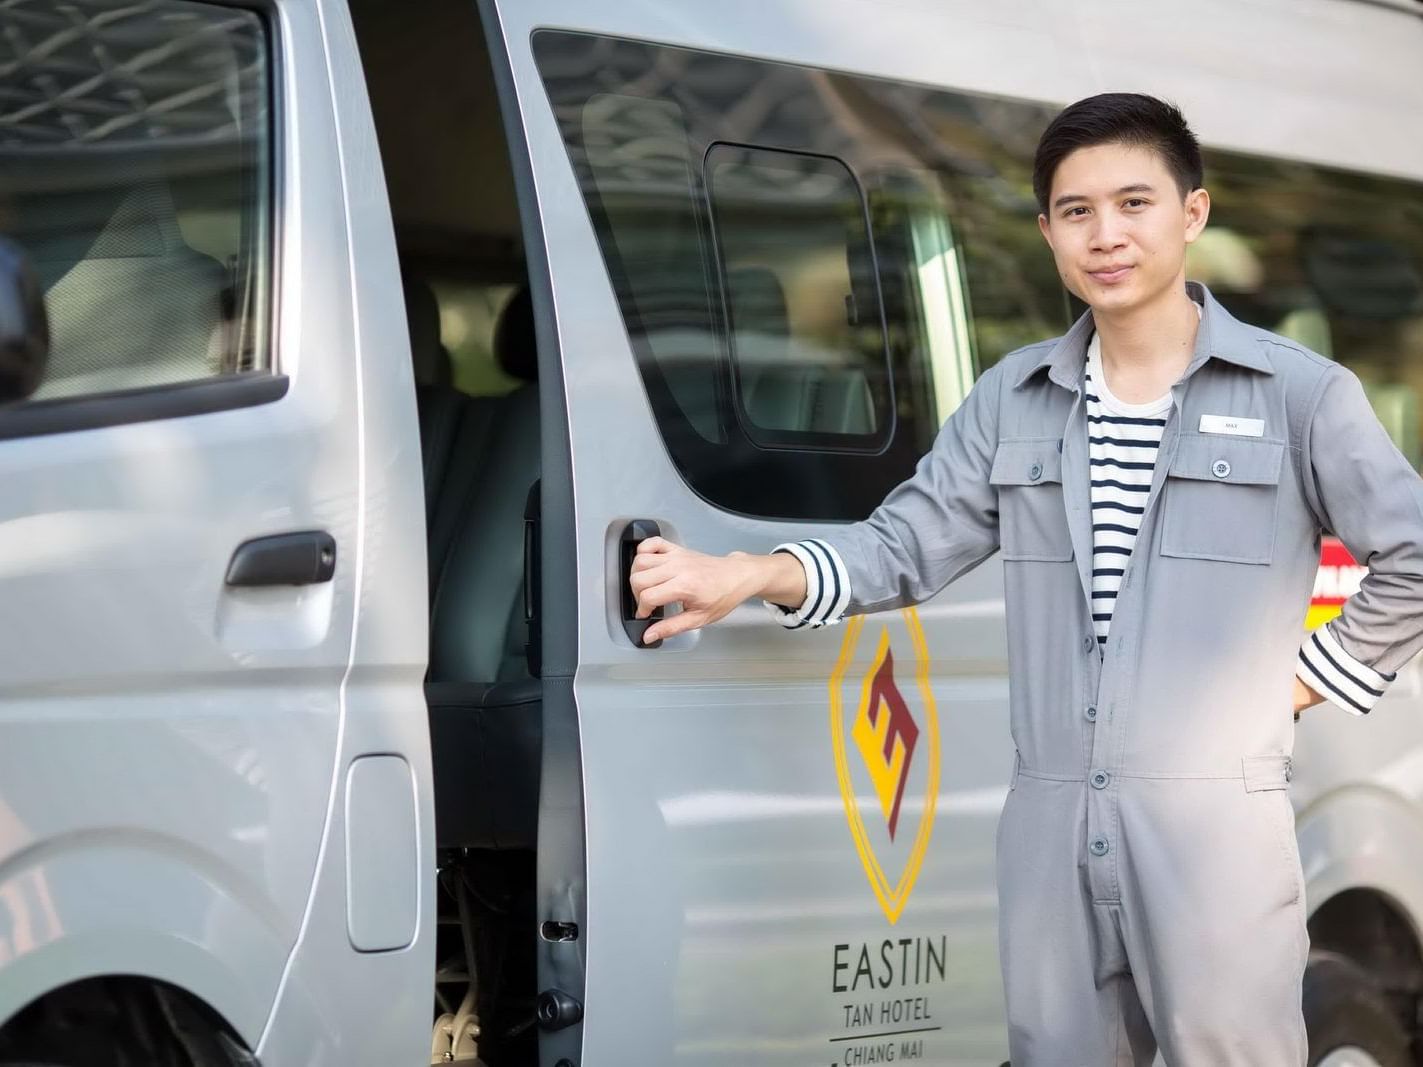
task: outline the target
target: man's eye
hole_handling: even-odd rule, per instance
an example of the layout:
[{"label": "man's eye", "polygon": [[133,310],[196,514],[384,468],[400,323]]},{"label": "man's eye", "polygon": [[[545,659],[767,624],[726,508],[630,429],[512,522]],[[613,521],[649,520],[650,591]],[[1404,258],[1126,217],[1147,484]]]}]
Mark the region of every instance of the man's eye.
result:
[{"label": "man's eye", "polygon": [[1139,198],[1131,198],[1125,202],[1125,207],[1135,207],[1146,206],[1146,200]]},{"label": "man's eye", "polygon": [[1065,213],[1064,217],[1080,217],[1086,214],[1088,209],[1082,206],[1076,206],[1068,209]]}]

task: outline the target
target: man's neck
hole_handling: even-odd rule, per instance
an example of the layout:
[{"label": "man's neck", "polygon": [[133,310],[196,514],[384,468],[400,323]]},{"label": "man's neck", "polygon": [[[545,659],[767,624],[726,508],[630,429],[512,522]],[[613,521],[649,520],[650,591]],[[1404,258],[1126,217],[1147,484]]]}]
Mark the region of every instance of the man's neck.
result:
[{"label": "man's neck", "polygon": [[1094,326],[1100,338],[1103,369],[1109,388],[1122,400],[1129,403],[1148,402],[1164,394],[1179,380],[1192,359],[1200,319],[1197,310],[1183,285],[1172,287],[1150,303],[1119,311],[1093,310]]}]

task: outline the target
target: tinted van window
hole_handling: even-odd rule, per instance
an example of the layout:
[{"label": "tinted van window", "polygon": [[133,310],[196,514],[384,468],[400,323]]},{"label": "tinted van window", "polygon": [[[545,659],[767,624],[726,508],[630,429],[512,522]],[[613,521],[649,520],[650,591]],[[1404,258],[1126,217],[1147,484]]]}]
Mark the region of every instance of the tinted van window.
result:
[{"label": "tinted van window", "polygon": [[1212,195],[1212,221],[1189,253],[1188,273],[1208,284],[1222,303],[1241,319],[1289,337],[1357,372],[1380,420],[1401,452],[1418,468],[1423,462],[1423,285],[1423,185],[1290,162],[1271,161],[1223,153],[1207,153],[1206,184]]},{"label": "tinted van window", "polygon": [[728,331],[738,406],[753,442],[811,447],[818,444],[877,449],[887,442],[892,428],[891,388],[879,295],[862,191],[843,162],[831,158],[742,146],[716,145],[708,152],[705,167],[728,316]]},{"label": "tinted van window", "polygon": [[[660,431],[681,473],[701,496],[731,510],[777,518],[853,519],[862,517],[907,476],[968,387],[978,363],[990,363],[1013,345],[1061,331],[1067,308],[1049,258],[1035,247],[1035,267],[1009,262],[998,246],[1017,247],[1037,235],[1030,183],[1031,146],[1049,113],[1044,109],[760,61],[558,31],[535,35],[535,55],[587,204]],[[973,286],[983,279],[983,307]]]},{"label": "tinted van window", "polygon": [[262,20],[252,12],[178,0],[120,4],[109,0],[64,0],[51,4],[10,4],[0,7],[0,233],[22,246],[43,287],[53,343],[47,373],[34,398],[44,400],[141,388],[266,370],[270,362],[267,329],[270,241],[269,93],[267,48]]}]

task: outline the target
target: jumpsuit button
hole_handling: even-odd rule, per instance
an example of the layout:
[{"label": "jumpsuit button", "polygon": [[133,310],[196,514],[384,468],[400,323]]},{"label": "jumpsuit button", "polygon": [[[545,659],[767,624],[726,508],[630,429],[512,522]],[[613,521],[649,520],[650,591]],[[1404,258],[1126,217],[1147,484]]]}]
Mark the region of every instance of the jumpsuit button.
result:
[{"label": "jumpsuit button", "polygon": [[1085,718],[1091,722],[1095,722],[1097,718],[1097,709],[1095,705],[1088,705],[1085,709]]},{"label": "jumpsuit button", "polygon": [[1093,773],[1090,780],[1092,786],[1097,789],[1104,789],[1110,783],[1110,776],[1107,772],[1099,770]]},{"label": "jumpsuit button", "polygon": [[1042,465],[1039,463],[1035,463],[1030,467],[1029,474],[1030,480],[1036,481],[1042,476]]},{"label": "jumpsuit button", "polygon": [[1090,843],[1089,848],[1092,854],[1099,857],[1106,855],[1109,850],[1109,844],[1107,840],[1104,836],[1097,836],[1092,839]]},{"label": "jumpsuit button", "polygon": [[1216,459],[1212,465],[1211,469],[1213,474],[1218,478],[1224,478],[1229,475],[1231,468],[1229,462],[1223,459]]},{"label": "jumpsuit button", "polygon": [[1083,642],[1083,647],[1084,653],[1090,654],[1095,650],[1097,642],[1094,636],[1089,635],[1084,637]]}]

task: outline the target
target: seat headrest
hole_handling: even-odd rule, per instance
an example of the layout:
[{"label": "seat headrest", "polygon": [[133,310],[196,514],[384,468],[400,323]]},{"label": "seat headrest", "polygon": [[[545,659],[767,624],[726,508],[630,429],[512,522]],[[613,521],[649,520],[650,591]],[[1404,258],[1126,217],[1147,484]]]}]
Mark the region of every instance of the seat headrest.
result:
[{"label": "seat headrest", "polygon": [[150,180],[127,185],[114,185],[18,198],[7,233],[27,251],[47,288],[83,260],[155,258],[185,250],[170,189],[165,182]]},{"label": "seat headrest", "polygon": [[728,293],[733,327],[738,334],[754,333],[774,337],[790,337],[788,308],[783,288],[776,274],[771,269],[762,267],[733,268],[727,272]]},{"label": "seat headrest", "polygon": [[512,293],[499,314],[494,331],[492,344],[494,359],[506,374],[525,382],[538,381],[537,348],[531,294],[528,285],[522,285]]},{"label": "seat headrest", "polygon": [[410,275],[403,275],[402,281],[415,382],[422,385],[449,386],[453,378],[451,358],[441,342],[439,306],[433,290],[424,280]]}]

